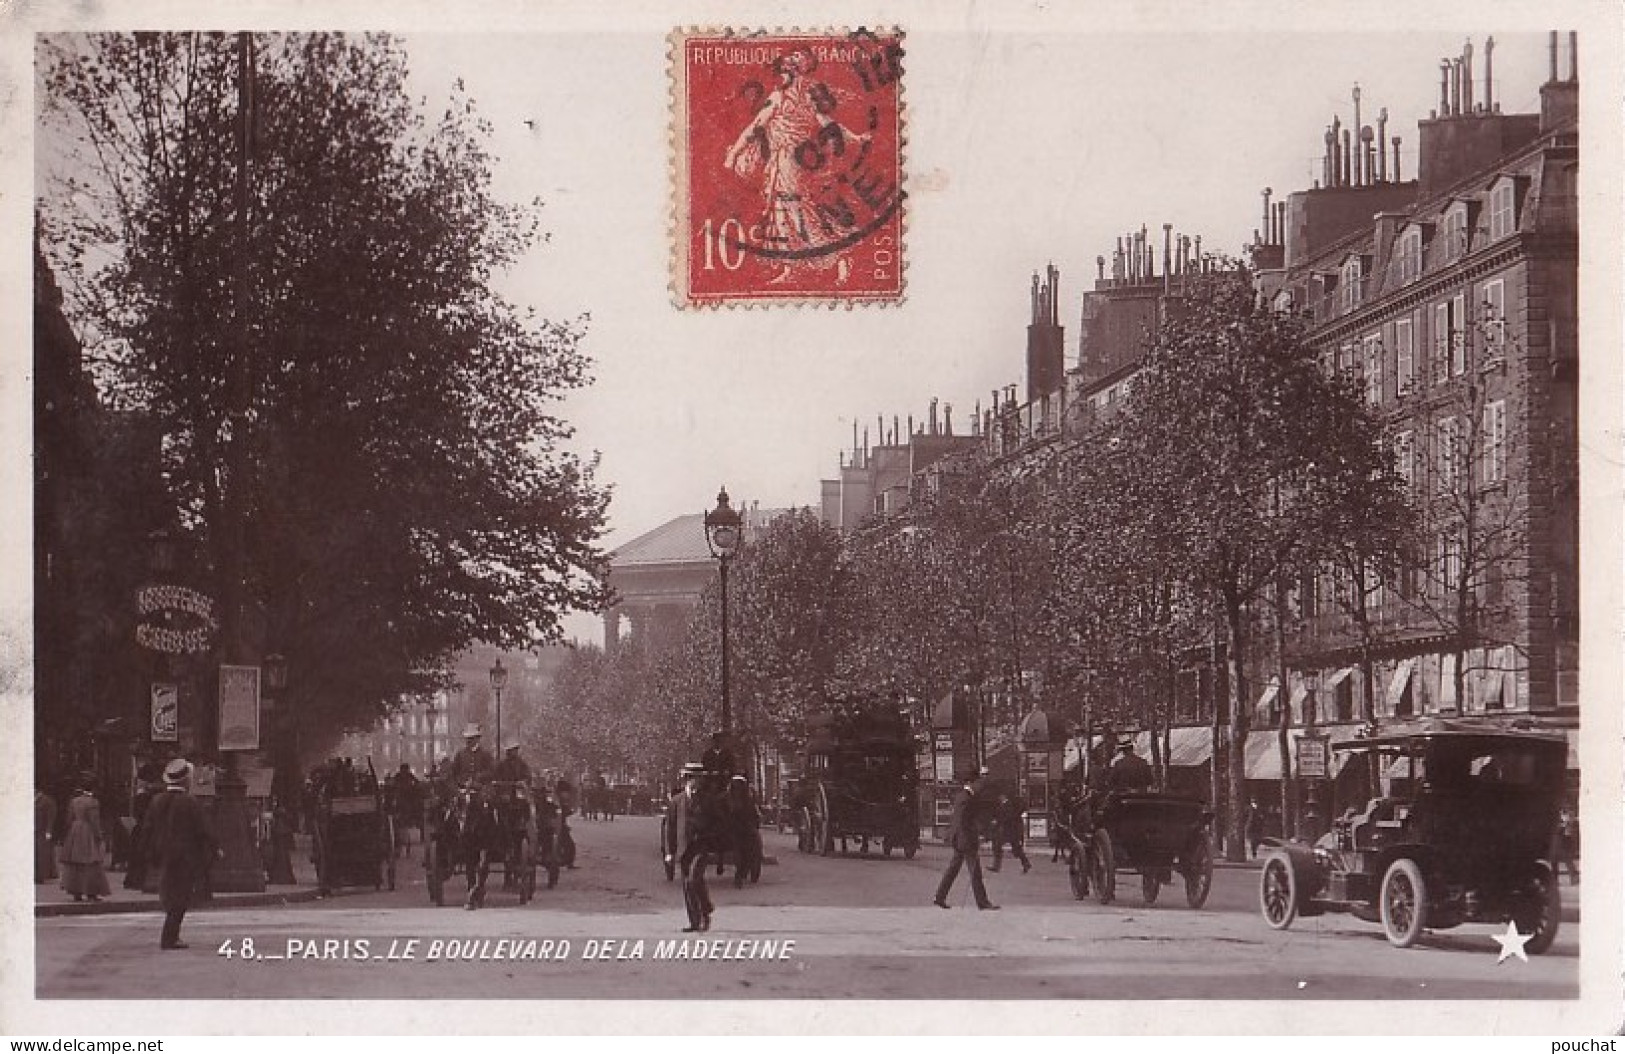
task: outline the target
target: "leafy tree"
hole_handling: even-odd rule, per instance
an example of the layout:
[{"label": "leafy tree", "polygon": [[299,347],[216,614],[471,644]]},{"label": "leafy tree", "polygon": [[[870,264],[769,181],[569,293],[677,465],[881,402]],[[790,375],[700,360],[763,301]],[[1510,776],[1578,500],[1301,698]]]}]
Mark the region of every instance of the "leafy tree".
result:
[{"label": "leafy tree", "polygon": [[[1151,483],[1144,496],[1147,513],[1165,526],[1192,595],[1210,601],[1224,628],[1228,669],[1226,798],[1233,806],[1245,800],[1245,746],[1252,719],[1252,682],[1248,667],[1257,604],[1289,569],[1312,566],[1315,517],[1357,488],[1356,481],[1369,476],[1369,453],[1378,437],[1351,386],[1321,371],[1300,320],[1259,306],[1243,274],[1236,269],[1193,286],[1182,315],[1170,318],[1159,331],[1128,401],[1129,423],[1122,435],[1135,465]],[[1244,810],[1232,807],[1225,816],[1231,857],[1244,853]]]},{"label": "leafy tree", "polygon": [[[490,279],[537,242],[536,208],[507,205],[492,196],[485,124],[460,90],[437,120],[418,112],[406,92],[406,55],[391,37],[332,34],[244,35],[144,33],[42,38],[46,187],[38,207],[49,250],[68,278],[70,313],[96,354],[99,383],[115,404],[145,409],[164,429],[167,483],[177,522],[203,548],[218,598],[245,597],[242,634],[289,658],[288,701],[304,719],[326,728],[364,726],[401,697],[443,684],[449,661],[475,640],[522,648],[554,637],[563,610],[593,607],[601,597],[599,540],[606,497],[586,464],[561,448],[571,428],[552,408],[563,392],[587,382],[578,325],[542,321],[496,294]],[[252,132],[244,149],[232,148],[245,115]]]}]

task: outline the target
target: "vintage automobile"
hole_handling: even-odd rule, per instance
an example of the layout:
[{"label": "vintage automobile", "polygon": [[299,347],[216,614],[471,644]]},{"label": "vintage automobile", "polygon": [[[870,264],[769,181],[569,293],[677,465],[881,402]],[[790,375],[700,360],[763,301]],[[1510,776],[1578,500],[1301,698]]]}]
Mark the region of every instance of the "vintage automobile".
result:
[{"label": "vintage automobile", "polygon": [[1337,817],[1332,830],[1313,844],[1272,839],[1260,879],[1260,910],[1271,928],[1287,929],[1297,917],[1342,911],[1382,925],[1389,942],[1401,948],[1413,946],[1426,931],[1470,923],[1514,923],[1520,932],[1533,935],[1525,946],[1528,953],[1546,952],[1555,938],[1561,916],[1560,895],[1551,858],[1564,788],[1567,743],[1560,733],[1543,733],[1514,726],[1430,719],[1331,744],[1333,750],[1352,752],[1348,763],[1367,766],[1381,793]]}]

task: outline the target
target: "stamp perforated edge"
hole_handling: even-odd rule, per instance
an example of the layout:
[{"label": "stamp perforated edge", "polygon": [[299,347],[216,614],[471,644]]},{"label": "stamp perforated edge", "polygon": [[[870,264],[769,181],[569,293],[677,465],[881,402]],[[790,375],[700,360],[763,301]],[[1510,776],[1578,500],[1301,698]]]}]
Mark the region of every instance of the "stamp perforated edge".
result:
[{"label": "stamp perforated edge", "polygon": [[[682,311],[707,311],[794,308],[856,309],[860,307],[882,309],[901,307],[907,300],[909,256],[907,244],[909,214],[907,184],[908,165],[907,58],[905,49],[903,76],[897,78],[898,188],[902,198],[898,227],[898,287],[896,293],[769,297],[720,297],[699,301],[690,300],[685,293],[688,258],[689,160],[684,146],[688,115],[683,45],[688,39],[701,36],[744,41],[772,37],[811,37],[850,36],[858,29],[833,27],[818,29],[800,27],[744,29],[694,26],[677,26],[667,35],[668,108],[670,119],[668,127],[668,293],[673,306]],[[899,41],[907,41],[904,29],[897,24],[859,27],[873,33],[897,36]]]}]

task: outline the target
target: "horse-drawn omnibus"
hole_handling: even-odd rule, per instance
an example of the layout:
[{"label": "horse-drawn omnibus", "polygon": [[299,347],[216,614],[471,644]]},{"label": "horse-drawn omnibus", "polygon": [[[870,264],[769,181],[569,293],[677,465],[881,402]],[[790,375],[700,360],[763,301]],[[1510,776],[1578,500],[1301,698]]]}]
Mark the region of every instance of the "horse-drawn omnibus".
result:
[{"label": "horse-drawn omnibus", "polygon": [[811,719],[799,792],[798,849],[830,856],[838,842],[843,854],[853,840],[861,853],[868,853],[873,842],[886,855],[899,848],[906,859],[913,859],[920,845],[916,745],[909,718],[888,702],[860,701],[843,703]]}]

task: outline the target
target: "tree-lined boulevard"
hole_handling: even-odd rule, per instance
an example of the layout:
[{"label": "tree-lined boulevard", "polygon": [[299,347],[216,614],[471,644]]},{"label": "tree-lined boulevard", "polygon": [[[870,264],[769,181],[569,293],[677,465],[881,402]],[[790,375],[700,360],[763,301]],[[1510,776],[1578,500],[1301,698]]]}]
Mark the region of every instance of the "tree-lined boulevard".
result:
[{"label": "tree-lined boulevard", "polygon": [[[418,859],[401,861],[401,885],[395,892],[347,892],[317,903],[198,912],[187,920],[188,951],[166,957],[161,971],[152,969],[158,918],[147,913],[38,919],[36,995],[45,999],[596,999],[1204,999],[1566,999],[1578,994],[1578,926],[1570,921],[1546,955],[1500,962],[1491,927],[1474,926],[1432,935],[1418,949],[1394,950],[1377,926],[1330,914],[1278,933],[1262,922],[1256,904],[1258,871],[1250,867],[1220,867],[1206,908],[1193,912],[1172,891],[1149,909],[1138,902],[1137,883],[1120,883],[1121,901],[1109,906],[1071,898],[1064,867],[1033,845],[1034,870],[1024,875],[1012,867],[987,877],[999,912],[978,912],[967,898],[946,913],[929,904],[930,891],[948,853],[930,844],[915,859],[797,854],[792,835],[764,832],[778,864],[764,869],[761,884],[736,890],[729,879],[712,881],[718,912],[704,950],[682,927],[681,893],[664,879],[655,850],[655,820],[636,817],[576,826],[580,865],[525,908],[495,883],[486,908],[430,907]],[[500,940],[570,942],[568,959],[427,961],[433,940],[472,942],[489,957]],[[225,941],[238,951],[247,938],[261,955],[333,944],[326,958],[247,962],[217,954]],[[746,941],[780,941],[782,958],[763,961]],[[686,939],[689,958],[658,958],[660,942]],[[387,959],[392,941],[399,956],[411,938],[419,941],[412,959]],[[592,941],[608,960],[584,958]],[[366,961],[354,957],[360,940],[368,941]]]}]

